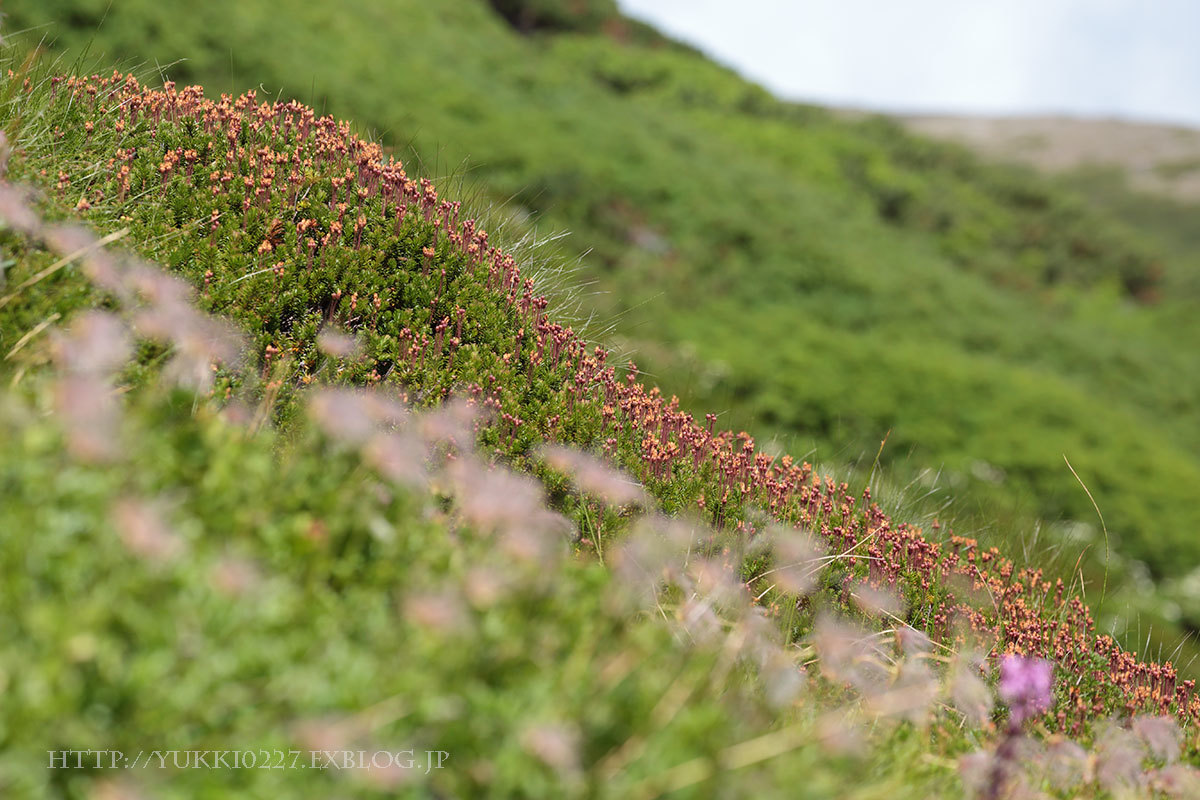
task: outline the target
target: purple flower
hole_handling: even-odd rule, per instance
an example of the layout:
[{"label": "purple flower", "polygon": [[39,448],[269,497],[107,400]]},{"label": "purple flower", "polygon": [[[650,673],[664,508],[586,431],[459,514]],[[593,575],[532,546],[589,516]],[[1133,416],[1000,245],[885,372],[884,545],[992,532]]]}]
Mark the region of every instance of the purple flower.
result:
[{"label": "purple flower", "polygon": [[1001,698],[1009,706],[1011,723],[1017,727],[1027,719],[1044,712],[1050,707],[1052,690],[1052,663],[1043,659],[1032,658],[1016,655],[1007,655],[1001,659],[999,693]]}]

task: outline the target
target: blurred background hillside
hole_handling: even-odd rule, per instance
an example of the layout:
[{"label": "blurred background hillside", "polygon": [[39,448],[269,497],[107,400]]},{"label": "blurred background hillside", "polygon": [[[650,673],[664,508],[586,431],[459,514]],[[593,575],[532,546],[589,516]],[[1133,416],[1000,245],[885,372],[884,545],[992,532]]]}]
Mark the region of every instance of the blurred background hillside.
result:
[{"label": "blurred background hillside", "polygon": [[[121,63],[148,76],[204,85],[210,95],[258,88],[260,96],[293,98],[354,121],[417,171],[501,207],[515,230],[569,234],[558,241],[559,257],[572,266],[590,336],[633,358],[650,379],[697,414],[718,412],[721,423],[856,481],[876,480],[903,517],[979,538],[1070,582],[1082,578],[1094,608],[1106,569],[1109,583],[1099,618],[1128,647],[1166,656],[1200,625],[1200,247],[1194,195],[1182,189],[1197,172],[1196,132],[1071,121],[1059,123],[893,118],[784,100],[702,54],[710,46],[693,35],[684,44],[604,0],[355,0],[331,5],[282,0],[165,3],[156,0],[9,0],[3,7],[5,36],[89,70]],[[1124,143],[1129,130],[1166,146],[1149,162]],[[657,15],[688,15],[691,3],[660,3]],[[1103,514],[1107,539],[1082,480]]]}]

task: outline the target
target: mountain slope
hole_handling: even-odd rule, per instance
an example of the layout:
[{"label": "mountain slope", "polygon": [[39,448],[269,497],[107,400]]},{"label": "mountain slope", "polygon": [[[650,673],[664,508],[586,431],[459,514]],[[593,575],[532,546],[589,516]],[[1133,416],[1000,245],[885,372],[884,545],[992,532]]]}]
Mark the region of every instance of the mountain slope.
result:
[{"label": "mountain slope", "polygon": [[[845,122],[817,109],[785,105],[691,52],[633,34],[611,19],[597,32],[523,36],[484,3],[359,2],[338,7],[217,2],[180,9],[136,1],[107,10],[82,2],[17,2],[6,5],[9,28],[36,25],[74,54],[84,47],[144,63],[172,64],[169,74],[229,92],[257,84],[350,117],[405,155],[412,146],[430,174],[465,174],[487,200],[510,201],[514,223],[569,230],[565,254],[581,255],[600,293],[589,301],[601,318],[618,314],[613,340],[696,413],[718,408],[723,422],[822,461],[870,463],[886,437],[880,460],[901,485],[938,470],[973,518],[1010,520],[977,534],[988,542],[1014,543],[1045,521],[1094,521],[1093,505],[1062,459],[1066,454],[1101,506],[1115,553],[1144,560],[1156,576],[1185,576],[1200,561],[1194,488],[1200,483],[1194,398],[1200,395],[1195,296],[1180,292],[1174,266],[1074,198],[1026,175],[981,166],[963,152],[909,137],[883,121]],[[1051,535],[1062,554],[1053,570],[1070,579],[1081,556],[1099,581],[1102,546],[1094,524],[1090,546]],[[1162,612],[1196,620],[1200,599],[1180,590],[1171,609],[1138,608],[1158,631]],[[1110,614],[1143,595],[1135,582],[1105,609]]]},{"label": "mountain slope", "polygon": [[[38,532],[4,537],[7,614],[22,631],[3,658],[19,689],[20,746],[44,749],[117,741],[129,750],[168,730],[275,742],[452,741],[472,760],[432,784],[444,793],[657,795],[672,791],[794,796],[799,779],[818,797],[854,782],[866,796],[914,796],[962,790],[946,759],[976,745],[964,722],[988,723],[986,692],[966,647],[1053,656],[1061,675],[1046,726],[1088,737],[1099,713],[1170,713],[1186,724],[1200,714],[1200,699],[1169,665],[1144,664],[1095,631],[1088,611],[1070,589],[949,531],[932,541],[848,486],[757,450],[750,436],[703,427],[565,327],[518,263],[453,202],[338,122],[295,103],[256,103],[254,95],[207,101],[198,88],[145,89],[131,77],[54,78],[37,71],[9,78],[1,120],[14,143],[10,173],[43,187],[38,202],[5,185],[0,194],[13,287],[4,297],[6,424],[20,448],[4,451],[3,482],[22,502],[3,505],[7,530]],[[89,231],[40,223],[38,215],[73,215],[163,261],[194,284],[200,305],[238,322],[246,342],[193,309],[186,284],[103,253]],[[626,466],[676,523],[630,524],[646,497],[589,458],[534,448],[548,439],[587,447]],[[74,795],[92,788],[86,775],[49,772],[16,750],[16,788]],[[976,698],[968,703],[931,671],[933,643],[957,651]],[[345,775],[353,791],[426,789],[402,771]],[[874,730],[870,778],[835,755],[864,730]],[[195,771],[166,791],[228,792],[229,773]],[[627,602],[646,595],[676,619],[683,646]],[[814,715],[847,702],[850,685],[867,701],[865,725]],[[821,656],[822,683],[800,703],[797,659]],[[476,461],[505,461],[540,476],[555,511],[537,507],[538,485]],[[466,403],[414,419],[395,400],[433,407],[448,395]],[[815,616],[824,607],[870,621],[882,634]],[[384,392],[306,391],[305,387],[383,384]],[[287,789],[309,784],[295,773],[255,779]],[[247,698],[267,694],[267,713],[245,714]],[[64,692],[44,692],[44,675],[64,675]],[[72,593],[92,586],[101,598],[81,606]],[[1157,784],[1164,756],[1136,780]],[[576,558],[564,558],[565,533],[575,534]],[[263,428],[271,417],[282,423],[279,440]],[[233,611],[256,636],[226,624]],[[595,568],[589,546],[616,569]],[[720,530],[688,521],[697,512]],[[931,706],[944,696],[960,711]],[[324,433],[306,426],[303,407]]]}]

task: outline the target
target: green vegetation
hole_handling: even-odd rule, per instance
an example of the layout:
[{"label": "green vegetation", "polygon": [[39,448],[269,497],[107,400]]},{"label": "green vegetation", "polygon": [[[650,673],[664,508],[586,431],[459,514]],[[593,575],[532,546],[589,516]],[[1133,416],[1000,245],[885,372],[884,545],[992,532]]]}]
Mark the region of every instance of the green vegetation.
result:
[{"label": "green vegetation", "polygon": [[[510,213],[543,229],[571,231],[559,245],[569,258],[580,254],[597,290],[590,309],[616,321],[615,339],[691,411],[721,410],[723,423],[779,440],[779,448],[827,462],[870,465],[886,435],[880,460],[897,483],[908,484],[927,469],[940,472],[972,529],[1002,516],[1012,524],[979,532],[997,543],[1030,536],[1039,519],[1097,524],[1092,504],[1063,461],[1066,454],[1099,502],[1118,554],[1145,561],[1155,576],[1182,576],[1200,562],[1194,487],[1200,483],[1192,400],[1200,391],[1195,329],[1186,277],[1128,232],[1033,175],[983,166],[960,150],[919,140],[877,120],[847,122],[818,109],[785,104],[687,50],[631,34],[613,17],[598,32],[520,35],[485,3],[360,2],[346,7],[212,2],[175,10],[149,1],[96,6],[66,1],[8,4],[9,30],[38,25],[24,39],[45,36],[55,49],[161,65],[176,82],[202,81],[210,91],[241,91],[253,84],[351,119],[405,156],[412,148],[429,174],[464,174],[486,201],[509,201]],[[1185,619],[1198,615],[1195,599],[1179,596]],[[1079,553],[1064,552],[1059,570],[1071,574]]]},{"label": "green vegetation", "polygon": [[1172,273],[1176,283],[1172,288],[1190,298],[1196,298],[1200,272],[1200,232],[1195,224],[1197,204],[1154,193],[1132,190],[1124,173],[1117,169],[1085,168],[1064,175],[1063,182],[1088,198],[1089,202],[1136,229],[1144,236],[1149,237],[1171,260],[1176,266]]},{"label": "green vegetation", "polygon": [[[1169,666],[1140,663],[1101,635],[1078,599],[971,540],[950,536],[944,549],[831,480],[757,452],[748,436],[706,431],[627,375],[623,383],[569,331],[541,316],[546,301],[461,210],[334,121],[296,105],[204,100],[197,89],[145,90],[125,75],[64,80],[35,71],[10,77],[3,121],[16,146],[2,153],[10,174],[43,181],[44,210],[21,189],[0,185],[3,243],[12,274],[5,321],[49,315],[16,340],[5,361],[3,487],[22,502],[5,506],[5,529],[38,533],[4,538],[2,569],[12,576],[5,614],[15,634],[0,667],[11,688],[0,779],[8,793],[220,795],[245,774],[228,759],[262,758],[289,771],[249,773],[261,791],[351,791],[539,796],[788,795],[802,778],[815,798],[854,784],[859,797],[948,793],[1027,782],[1076,795],[1143,786],[1186,794],[1198,776],[1177,759],[1195,754],[1200,695]],[[1075,751],[1011,755],[1026,721],[1097,741],[1099,764],[1119,750],[1122,769],[1090,771]],[[975,649],[1053,654],[1060,679],[1035,661],[1002,678],[998,693],[1013,709],[999,744],[987,744],[1000,723]],[[194,309],[186,282],[100,248],[123,235],[196,279],[200,302],[244,323],[240,333]],[[541,438],[594,447],[627,466],[653,496],[590,456],[563,448],[530,447]],[[70,210],[99,226],[126,225],[102,240],[80,227],[41,221]],[[434,755],[467,754],[462,769],[417,775]],[[540,484],[485,463],[496,458],[534,470],[549,493],[547,509]],[[167,747],[144,758],[146,737],[187,736],[188,750]],[[1095,709],[1133,715],[1131,730],[1098,726]],[[448,392],[457,402],[416,417],[395,398],[434,407]],[[156,762],[160,773],[113,778],[108,770]],[[376,393],[314,388],[326,384],[382,384]],[[716,530],[679,511],[693,506],[712,517]],[[1039,689],[1022,688],[1020,674],[1045,674]],[[640,512],[655,505],[675,520]]]},{"label": "green vegetation", "polygon": [[[0,788],[7,798],[94,797],[99,792],[152,792],[156,797],[339,796],[650,797],[675,778],[669,768],[750,741],[773,727],[761,696],[711,648],[681,646],[660,619],[634,613],[604,569],[591,560],[566,559],[562,540],[542,542],[537,555],[498,548],[486,514],[451,519],[444,510],[451,497],[392,483],[337,440],[305,424],[286,438],[232,423],[209,405],[157,384],[131,394],[117,436],[124,458],[99,465],[71,457],[62,426],[37,411],[52,402],[54,385],[41,375],[25,378],[0,406],[0,486],[7,501],[0,506],[5,633],[0,659],[5,695],[0,751]],[[842,783],[856,759],[812,747],[787,760],[720,769],[701,792],[755,789],[756,796],[792,796],[800,783],[816,798]],[[312,752],[394,752],[411,770],[334,768],[342,759]],[[926,750],[912,735],[899,737],[874,762],[882,773]],[[261,768],[187,768],[188,752],[207,748]],[[47,769],[48,750],[105,750],[102,760],[83,756],[90,769]],[[132,763],[152,747],[186,753],[142,758],[139,769],[113,770],[108,760],[115,749]],[[956,782],[952,770],[924,770],[924,792],[949,791]],[[892,780],[888,792],[918,798],[919,787]],[[664,714],[663,693],[689,698]],[[493,492],[513,493],[514,486],[495,475]],[[816,722],[795,719],[812,741]],[[431,758],[443,767],[424,772]]]},{"label": "green vegetation", "polygon": [[[490,6],[364,3],[352,9],[210,5],[179,13],[130,2],[109,13],[58,9],[63,46],[78,53],[90,36],[108,55],[190,56],[170,74],[222,88],[304,74],[322,49],[337,66],[282,94],[319,97],[421,164],[407,173],[382,150],[295,103],[263,105],[174,86],[147,92],[122,77],[51,81],[65,66],[17,59],[1,96],[0,123],[13,146],[7,176],[40,187],[37,199],[0,190],[0,375],[5,448],[0,468],[0,529],[40,534],[4,537],[0,553],[11,646],[0,652],[0,683],[13,694],[0,729],[4,790],[84,797],[112,775],[44,770],[46,749],[228,746],[420,748],[468,754],[460,768],[432,776],[328,773],[254,774],[254,791],[615,796],[828,794],[854,777],[862,797],[951,795],[998,778],[962,753],[988,754],[1004,716],[963,701],[962,684],[983,686],[968,648],[1049,655],[1059,670],[1053,709],[1036,724],[1096,744],[1099,754],[1136,752],[1129,773],[1057,786],[1055,749],[1027,759],[1030,782],[1048,792],[1120,792],[1123,780],[1164,791],[1193,777],[1146,727],[1105,730],[1101,715],[1172,714],[1185,724],[1184,753],[1197,753],[1195,688],[1172,668],[1140,663],[1095,631],[1074,579],[1084,569],[1094,603],[1110,543],[1115,554],[1102,625],[1140,614],[1147,624],[1195,623],[1197,435],[1187,414],[1197,383],[1186,242],[1152,232],[1149,245],[1071,195],[1025,173],[982,166],[961,151],[910,138],[881,120],[846,122],[817,109],[786,105],[601,4],[524,3]],[[95,252],[93,235],[35,220],[74,218],[189,280],[198,307],[233,321],[242,340],[196,311],[179,282]],[[941,467],[965,520],[990,519],[995,527],[963,539],[932,520],[937,499],[907,501]],[[226,795],[245,775],[197,770],[144,786],[166,796]],[[667,398],[568,327],[570,306],[614,326],[574,325],[637,357]],[[415,176],[445,162],[476,191],[466,209]],[[418,408],[467,401],[415,419],[379,398],[317,390],[325,385],[376,386]],[[579,296],[555,267],[584,252],[598,295]],[[678,548],[646,585],[627,570],[666,540]],[[841,463],[852,484],[816,480],[811,469],[775,452]],[[770,445],[692,421],[710,406]],[[622,477],[577,451],[544,451],[545,440],[573,445],[621,465]],[[1088,490],[1102,508],[1111,539],[1072,521],[1095,519]],[[46,11],[16,4],[8,26],[36,23]],[[468,210],[502,202],[483,236]],[[1165,601],[1149,595],[1140,563],[1163,581]],[[1016,548],[1041,520],[1054,527],[1023,553]],[[775,528],[776,521],[815,532],[820,547]],[[885,636],[821,617],[831,607]],[[391,64],[367,56],[406,41]],[[485,468],[506,463],[541,482]]]}]

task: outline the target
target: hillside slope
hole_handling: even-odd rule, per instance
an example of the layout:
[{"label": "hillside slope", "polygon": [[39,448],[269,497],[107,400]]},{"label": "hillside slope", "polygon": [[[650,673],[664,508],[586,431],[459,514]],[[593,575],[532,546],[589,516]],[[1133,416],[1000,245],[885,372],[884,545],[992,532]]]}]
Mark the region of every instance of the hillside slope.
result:
[{"label": "hillside slope", "polygon": [[1187,298],[1200,295],[1200,230],[1195,222],[1200,204],[1200,130],[1170,126],[1101,119],[902,118],[901,123],[927,135],[953,139],[990,158],[1024,164],[1054,175],[1058,183],[1078,191],[1090,204],[1127,223],[1167,255],[1176,279],[1172,290]]},{"label": "hillside slope", "polygon": [[[966,511],[1006,521],[977,533],[986,543],[1015,543],[1047,522],[1096,520],[1091,501],[1063,461],[1067,456],[1102,508],[1114,552],[1145,561],[1155,576],[1184,578],[1200,561],[1200,512],[1193,500],[1200,473],[1194,412],[1200,391],[1195,300],[1169,262],[1075,198],[1027,175],[982,166],[962,151],[910,137],[883,121],[845,122],[817,109],[784,104],[693,53],[645,36],[611,15],[579,30],[525,26],[520,33],[486,3],[359,2],[343,5],[215,2],[171,9],[147,0],[109,8],[83,2],[18,0],[5,6],[10,30],[33,25],[61,49],[160,65],[179,82],[202,81],[213,91],[240,91],[254,84],[350,118],[404,156],[412,147],[429,175],[463,174],[487,200],[508,201],[514,224],[572,232],[560,246],[567,256],[580,254],[598,293],[588,301],[601,318],[619,315],[610,342],[637,355],[640,365],[694,412],[721,410],[723,423],[815,460],[870,464],[886,437],[880,460],[899,485],[938,471]],[[1081,540],[1043,534],[1063,551],[1055,571],[1069,578],[1083,556],[1093,577],[1104,546],[1094,523]],[[1173,616],[1196,622],[1200,603],[1182,579],[1168,609],[1138,609],[1157,630]],[[1129,641],[1143,639],[1127,617],[1108,618]],[[1131,582],[1128,593],[1104,609],[1119,614],[1142,590]]]},{"label": "hillside slope", "polygon": [[[249,780],[258,792],[505,796],[954,796],[1009,780],[1082,796],[1139,788],[1186,798],[1197,772],[1177,761],[1200,751],[1200,695],[1167,664],[1143,663],[1102,634],[1073,590],[949,530],[926,534],[807,465],[759,452],[751,437],[700,424],[556,321],[558,310],[465,210],[333,119],[294,103],[258,103],[253,95],[206,100],[199,87],[147,89],[127,75],[66,77],[21,69],[0,88],[6,174],[42,191],[0,185],[0,239],[8,267],[0,317],[6,344],[0,423],[11,446],[0,455],[0,486],[17,501],[0,506],[4,618],[13,629],[0,656],[10,695],[0,727],[0,784],[8,794],[222,796]],[[42,755],[83,746],[134,752],[175,736],[188,746],[276,748],[285,755],[410,746],[454,758],[454,769],[418,775],[401,765],[254,771],[181,767],[114,778],[103,769],[45,769]],[[1055,673],[1041,695],[1025,696],[1001,676],[997,709],[985,680],[1000,653],[1052,657]],[[1099,768],[1061,737],[1021,746],[1021,760],[1003,755],[1027,722],[1096,744]],[[118,238],[192,282],[109,252],[101,246]],[[97,230],[43,221],[42,217],[82,220]],[[505,470],[503,462],[537,475],[538,483]],[[547,439],[592,450],[545,449]]]}]

